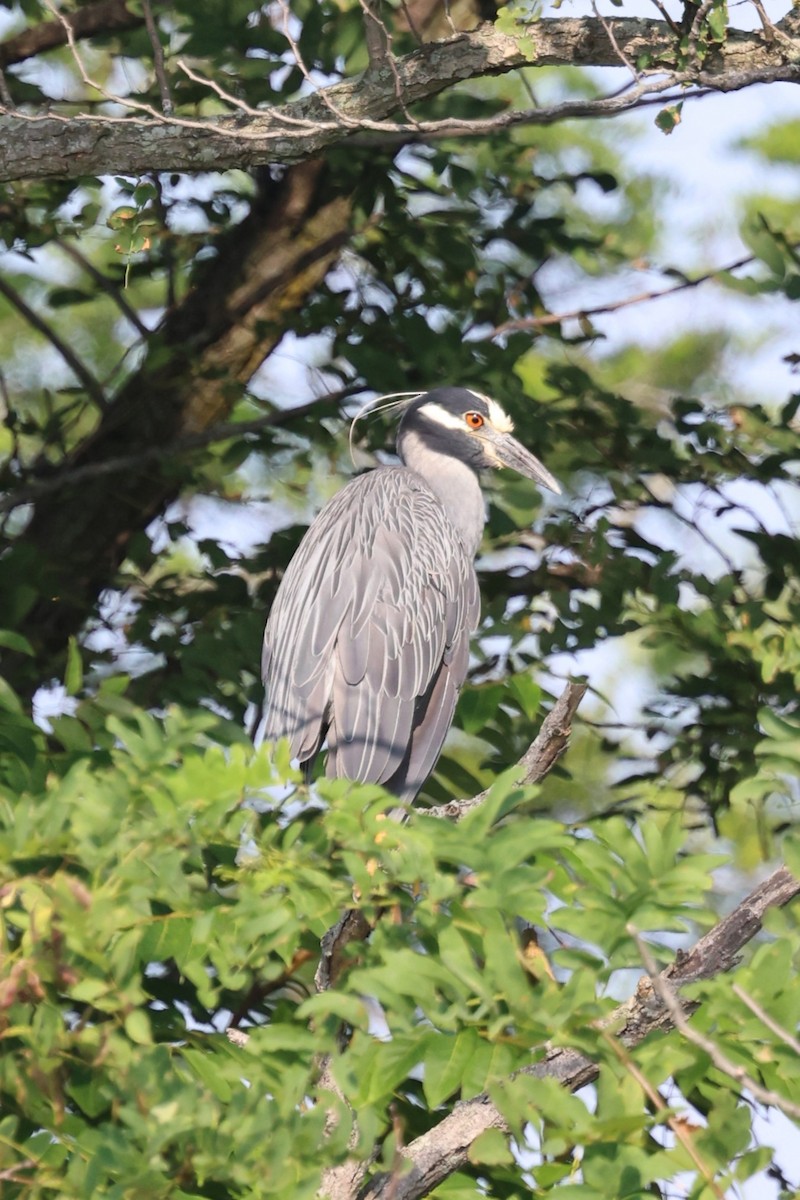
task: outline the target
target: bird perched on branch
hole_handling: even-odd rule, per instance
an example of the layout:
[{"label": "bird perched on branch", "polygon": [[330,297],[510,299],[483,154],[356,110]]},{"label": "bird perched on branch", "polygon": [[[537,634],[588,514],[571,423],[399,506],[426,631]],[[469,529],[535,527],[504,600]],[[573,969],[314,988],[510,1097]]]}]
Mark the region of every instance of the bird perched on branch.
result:
[{"label": "bird perched on branch", "polygon": [[483,470],[506,466],[557,493],[561,490],[550,472],[512,436],[513,424],[498,402],[466,388],[442,387],[401,400],[405,410],[397,434],[397,450],[402,466],[382,466],[352,480],[328,503],[307,531],[281,582],[265,630],[263,661],[266,702],[262,733],[267,742],[288,737],[293,755],[307,771],[327,741],[327,776],[381,784],[404,801],[413,800],[434,767],[451,723],[458,694],[467,674],[470,636],[479,623],[480,599],[474,561],[485,523],[485,505],[478,478]]}]

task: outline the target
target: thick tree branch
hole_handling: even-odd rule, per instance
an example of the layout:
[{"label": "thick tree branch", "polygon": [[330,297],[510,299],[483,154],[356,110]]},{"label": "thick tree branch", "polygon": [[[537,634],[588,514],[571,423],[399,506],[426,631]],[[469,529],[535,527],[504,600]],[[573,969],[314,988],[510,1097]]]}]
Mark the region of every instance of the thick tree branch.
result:
[{"label": "thick tree branch", "polygon": [[[633,998],[618,1007],[602,1024],[626,1049],[637,1045],[652,1031],[671,1028],[675,1020],[659,992],[659,985],[673,995],[685,985],[726,972],[734,966],[743,947],[758,933],[768,908],[785,905],[800,893],[800,882],[784,867],[780,867],[739,904],[735,910],[657,977],[656,985],[647,975],[641,979]],[[469,1147],[479,1134],[490,1128],[508,1129],[505,1120],[487,1095],[483,1095],[458,1106],[435,1127],[400,1150],[410,1169],[402,1175],[379,1175],[357,1192],[358,1200],[419,1200],[468,1161]],[[586,1057],[568,1048],[550,1051],[542,1061],[524,1070],[536,1078],[551,1077],[572,1091],[596,1079],[599,1068]],[[355,1200],[353,1191],[327,1192],[329,1200]]]},{"label": "thick tree branch", "polygon": [[[142,26],[144,16],[128,9],[126,0],[100,0],[100,2],[76,9],[70,16],[70,25],[75,39],[82,39],[106,35]],[[63,22],[58,19],[34,25],[0,44],[0,68],[22,62],[39,54],[66,45],[67,33]]]},{"label": "thick tree branch", "polygon": [[[648,95],[684,85],[723,91],[736,90],[761,82],[800,81],[800,41],[796,26],[788,16],[776,29],[783,36],[769,40],[762,34],[730,30],[724,45],[711,49],[689,68],[677,67],[675,35],[665,21],[622,18],[612,21],[591,18],[545,19],[524,28],[525,39],[535,47],[530,55],[515,40],[488,24],[437,43],[430,43],[379,68],[264,113],[205,120],[166,116],[153,110],[133,116],[82,115],[60,117],[13,113],[0,120],[0,180],[59,175],[68,178],[108,172],[138,174],[153,170],[193,171],[301,161],[359,131],[404,131],[416,138],[485,132],[523,122],[545,124],[568,117],[607,115],[635,107]],[[574,65],[619,66],[621,60],[639,63],[648,59],[636,85],[623,93],[523,112],[504,113],[482,121],[442,121],[401,124],[386,120],[414,103],[431,98],[456,83],[530,66]]]}]

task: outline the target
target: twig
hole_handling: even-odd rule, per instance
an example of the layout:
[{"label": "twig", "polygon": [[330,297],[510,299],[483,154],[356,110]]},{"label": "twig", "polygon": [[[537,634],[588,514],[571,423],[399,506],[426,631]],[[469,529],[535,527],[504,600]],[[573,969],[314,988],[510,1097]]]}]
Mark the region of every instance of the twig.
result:
[{"label": "twig", "polygon": [[694,513],[698,519],[692,520],[676,509],[670,501],[662,501],[650,487],[644,477],[640,476],[639,483],[651,499],[653,506],[670,513],[672,517],[682,524],[692,533],[700,538],[722,561],[728,574],[733,578],[736,574],[736,568],[735,564],[728,554],[720,548],[710,535],[703,530],[699,522],[699,502],[695,505]]},{"label": "twig", "polygon": [[756,259],[756,255],[748,255],[726,265],[712,269],[701,275],[690,279],[685,279],[669,287],[658,290],[642,292],[630,297],[589,308],[576,309],[532,317],[516,318],[502,323],[486,334],[486,338],[491,338],[505,334],[530,329],[544,328],[570,320],[581,320],[610,313],[692,289],[753,263]]},{"label": "twig", "polygon": [[698,56],[698,44],[702,31],[702,25],[711,10],[714,6],[715,0],[703,0],[695,15],[690,28],[688,40],[688,56],[690,63],[696,64]]},{"label": "twig", "polygon": [[385,23],[378,15],[376,10],[381,0],[358,0],[363,13],[365,40],[371,70],[379,70],[386,62],[389,55],[389,35]]},{"label": "twig", "polygon": [[682,32],[670,15],[660,0],[652,0],[652,2],[660,14],[675,36],[680,39],[682,36]]},{"label": "twig", "polygon": [[387,64],[391,72],[394,84],[394,92],[398,107],[410,125],[416,127],[417,123],[411,114],[405,102],[403,91],[403,84],[392,49],[393,39],[385,23],[377,14],[376,10],[382,0],[358,0],[364,14],[365,34],[371,72],[378,72]]},{"label": "twig", "polygon": [[30,1185],[31,1181],[24,1178],[20,1178],[19,1172],[42,1166],[41,1161],[37,1161],[30,1159],[26,1159],[3,1169],[0,1173],[0,1181],[4,1181],[13,1182]]},{"label": "twig", "polygon": [[157,26],[153,16],[150,0],[142,0],[143,12],[146,27],[153,51],[153,64],[161,98],[162,110],[165,116],[171,116],[174,112],[174,104],[172,99],[168,81],[163,50],[161,43]]},{"label": "twig", "polygon": [[[521,785],[530,785],[542,780],[565,750],[571,734],[571,724],[588,685],[569,682],[564,691],[544,720],[538,734],[518,763],[519,773],[517,782]],[[486,801],[490,788],[473,797],[452,801],[426,809],[426,815],[458,822]]]},{"label": "twig", "polygon": [[0,103],[5,111],[9,113],[13,112],[16,107],[14,103],[13,98],[10,92],[4,71],[0,67]]},{"label": "twig", "polygon": [[88,395],[101,411],[106,411],[108,403],[102,388],[96,379],[72,350],[43,318],[29,306],[20,294],[0,275],[0,292],[18,311],[30,326],[45,337],[68,365]]},{"label": "twig", "polygon": [[242,1002],[232,1015],[226,1032],[230,1040],[239,1044],[243,1044],[240,1038],[232,1037],[232,1033],[236,1031],[251,1009],[256,1005],[260,1003],[268,996],[286,986],[303,965],[314,957],[313,952],[304,948],[296,950],[290,962],[278,976],[267,981],[257,980],[253,983]]},{"label": "twig", "polygon": [[665,1119],[667,1124],[690,1158],[718,1200],[725,1200],[725,1196],[715,1179],[713,1173],[699,1153],[683,1121],[669,1112],[669,1108],[657,1088],[653,1086],[618,1040],[605,1029],[599,1029],[601,1036],[605,1042],[651,1102],[659,1112],[668,1114]]},{"label": "twig", "polygon": [[[87,86],[95,90],[107,100],[132,110],[145,113],[156,121],[167,121],[171,119],[160,113],[150,105],[134,101],[127,97],[123,97],[109,92],[100,84],[89,75],[78,48],[72,21],[59,11],[55,6],[52,0],[42,0],[43,4],[63,26],[67,43],[82,80]],[[110,119],[103,116],[97,120],[106,120]]]},{"label": "twig", "polygon": [[767,1028],[783,1041],[796,1054],[800,1057],[800,1041],[776,1021],[739,985],[734,983],[732,988],[733,992]]},{"label": "twig", "polygon": [[166,311],[171,311],[176,303],[176,274],[174,248],[170,235],[167,205],[164,200],[164,195],[161,177],[158,172],[150,172],[150,176],[155,192],[155,198],[154,205],[161,228],[161,244],[162,260],[166,269],[166,284],[165,307]]},{"label": "twig", "polygon": [[325,106],[335,117],[337,122],[349,127],[360,124],[357,120],[350,117],[340,109],[330,97],[327,88],[319,88],[315,83],[301,53],[298,43],[291,31],[291,22],[293,17],[287,0],[277,0],[283,15],[283,33],[288,43],[300,71],[306,81]]},{"label": "twig", "polygon": [[752,1094],[755,1099],[767,1106],[778,1107],[785,1115],[800,1121],[800,1105],[796,1104],[770,1089],[766,1089],[751,1077],[743,1068],[734,1062],[710,1039],[691,1026],[673,988],[672,982],[664,972],[660,974],[648,946],[634,926],[630,924],[626,929],[634,939],[645,967],[657,994],[668,1013],[672,1024],[690,1042],[706,1053],[716,1067]]},{"label": "twig", "polygon": [[620,47],[617,40],[612,26],[599,11],[594,0],[592,0],[592,9],[596,18],[602,25],[610,42],[623,65],[627,67],[635,81],[640,80],[640,73],[635,66],[629,57]]}]

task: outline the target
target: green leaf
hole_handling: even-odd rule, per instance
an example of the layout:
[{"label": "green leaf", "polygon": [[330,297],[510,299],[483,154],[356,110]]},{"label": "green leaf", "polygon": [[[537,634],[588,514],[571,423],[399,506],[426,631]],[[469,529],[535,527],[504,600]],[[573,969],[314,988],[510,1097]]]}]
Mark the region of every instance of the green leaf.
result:
[{"label": "green leaf", "polygon": [[81,690],[83,683],[83,667],[81,653],[75,637],[70,637],[68,644],[64,683],[68,695],[75,695]]},{"label": "green leaf", "polygon": [[469,1147],[468,1154],[469,1161],[476,1165],[480,1164],[494,1166],[513,1163],[514,1159],[508,1143],[508,1136],[497,1129],[487,1129],[476,1138]]},{"label": "green leaf", "polygon": [[33,656],[35,652],[28,639],[14,630],[10,630],[0,629],[0,647],[5,647],[9,649],[29,656]]},{"label": "green leaf", "polygon": [[220,1100],[226,1103],[230,1101],[233,1093],[231,1085],[224,1075],[220,1061],[210,1045],[207,1051],[201,1051],[184,1047],[181,1052],[181,1057],[191,1068],[195,1076],[214,1095]]},{"label": "green leaf", "polygon": [[656,115],[655,122],[656,126],[666,135],[670,135],[681,122],[681,118],[682,102],[676,104],[667,106]]},{"label": "green leaf", "polygon": [[475,1053],[479,1043],[479,1034],[475,1028],[466,1028],[453,1035],[439,1034],[428,1042],[424,1060],[423,1087],[427,1101],[431,1108],[436,1108],[451,1096],[459,1091],[465,1072]]}]

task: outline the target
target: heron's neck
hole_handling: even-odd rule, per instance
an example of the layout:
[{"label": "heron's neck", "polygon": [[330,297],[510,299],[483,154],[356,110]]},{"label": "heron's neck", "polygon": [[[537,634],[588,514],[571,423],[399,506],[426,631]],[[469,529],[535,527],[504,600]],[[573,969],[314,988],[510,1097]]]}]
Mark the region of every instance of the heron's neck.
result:
[{"label": "heron's neck", "polygon": [[484,499],[475,470],[468,465],[449,455],[438,452],[424,441],[416,432],[408,430],[405,434],[399,447],[400,456],[405,465],[419,474],[441,502],[450,521],[457,531],[468,554],[475,556],[481,540],[486,518]]}]

